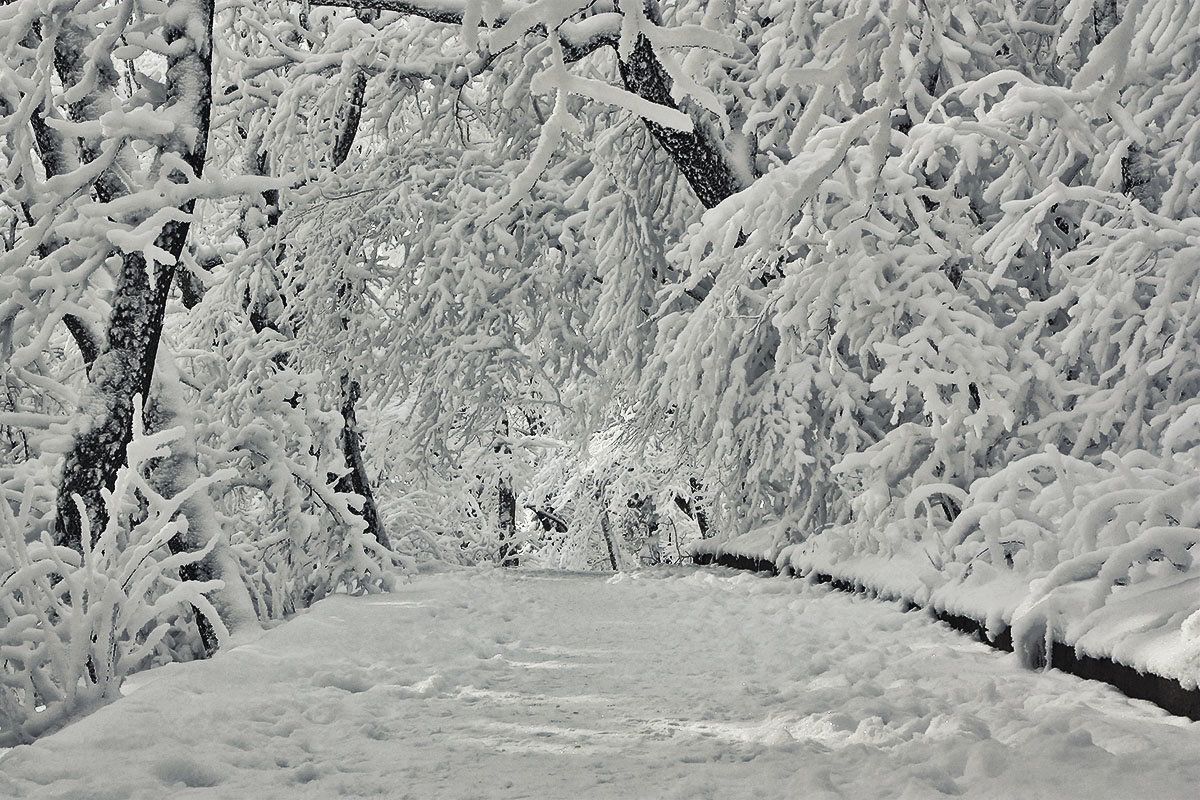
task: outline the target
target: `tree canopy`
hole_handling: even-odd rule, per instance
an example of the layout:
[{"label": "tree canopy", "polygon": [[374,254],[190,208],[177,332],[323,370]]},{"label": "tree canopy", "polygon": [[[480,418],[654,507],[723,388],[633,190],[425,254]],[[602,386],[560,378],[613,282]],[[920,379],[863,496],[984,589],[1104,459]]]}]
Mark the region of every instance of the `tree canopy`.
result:
[{"label": "tree canopy", "polygon": [[683,558],[688,540],[756,531],[779,547],[812,545],[838,557],[919,558],[960,583],[1011,574],[1047,595],[1086,575],[1108,588],[1190,568],[1200,526],[1200,9],[1191,0],[815,0],[265,0],[0,0],[0,588],[0,743],[26,740],[116,690],[123,676],[154,661],[196,657],[335,591],[375,591],[425,559],[603,568]]}]

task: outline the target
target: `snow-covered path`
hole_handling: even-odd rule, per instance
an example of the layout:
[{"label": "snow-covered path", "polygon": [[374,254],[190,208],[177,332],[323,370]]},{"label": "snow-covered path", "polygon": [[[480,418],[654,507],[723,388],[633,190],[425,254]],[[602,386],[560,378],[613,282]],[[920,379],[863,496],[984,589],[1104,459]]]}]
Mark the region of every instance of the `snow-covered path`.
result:
[{"label": "snow-covered path", "polygon": [[1003,798],[1193,797],[1200,782],[1200,727],[1098,684],[1022,670],[1014,660],[897,607],[787,580],[721,573],[675,571],[616,576],[495,572],[422,575],[386,596],[330,598],[288,623],[209,662],[174,665],[138,677],[133,694],[54,735],[8,752],[0,763],[0,797],[75,798],[632,798],[927,798],[948,795]]}]

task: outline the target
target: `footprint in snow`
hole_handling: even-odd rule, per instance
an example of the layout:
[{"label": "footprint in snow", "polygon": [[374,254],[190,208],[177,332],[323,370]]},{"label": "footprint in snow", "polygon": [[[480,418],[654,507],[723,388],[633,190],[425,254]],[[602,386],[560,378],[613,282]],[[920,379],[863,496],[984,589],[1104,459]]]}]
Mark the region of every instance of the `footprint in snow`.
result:
[{"label": "footprint in snow", "polygon": [[312,680],[313,685],[319,687],[330,687],[353,693],[365,692],[375,686],[376,682],[367,672],[359,670],[337,673],[333,672],[322,672],[315,675]]},{"label": "footprint in snow", "polygon": [[181,755],[167,758],[158,762],[152,769],[153,774],[166,785],[181,784],[190,788],[207,788],[217,786],[223,778],[222,770],[215,763],[206,763]]}]

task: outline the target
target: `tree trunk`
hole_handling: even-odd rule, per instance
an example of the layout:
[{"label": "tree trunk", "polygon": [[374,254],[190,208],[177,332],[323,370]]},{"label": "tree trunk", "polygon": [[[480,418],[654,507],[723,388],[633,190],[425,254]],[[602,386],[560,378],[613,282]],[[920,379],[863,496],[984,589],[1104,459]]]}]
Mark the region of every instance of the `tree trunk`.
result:
[{"label": "tree trunk", "polygon": [[[648,119],[644,119],[645,126],[671,157],[704,206],[709,209],[743,188],[742,181],[734,171],[724,150],[707,127],[696,122],[691,133],[665,127]],[[671,109],[680,110],[671,95],[672,81],[655,54],[649,41],[640,35],[628,59],[618,62],[621,76],[626,89],[651,102]]]},{"label": "tree trunk", "polygon": [[[516,499],[508,459],[502,459],[499,465],[499,477],[497,487],[498,511],[498,533],[500,542],[499,555],[501,565],[507,567],[517,566],[520,559],[511,551],[516,537]],[[503,414],[500,433],[503,440],[495,446],[495,452],[502,455],[511,455],[511,448],[507,441],[510,429],[506,410]]]},{"label": "tree trunk", "polygon": [[343,374],[341,412],[343,420],[341,442],[346,464],[349,472],[340,479],[336,487],[339,492],[358,494],[362,500],[362,515],[368,533],[374,536],[381,546],[390,550],[390,541],[380,519],[365,467],[355,411],[360,389],[358,382]]},{"label": "tree trunk", "polygon": [[602,535],[605,542],[611,566],[614,571],[619,571],[619,563],[607,508],[602,506],[600,514],[600,520]]},{"label": "tree trunk", "polygon": [[[102,491],[113,489],[118,470],[125,462],[125,450],[131,438],[134,396],[140,394],[144,402],[149,392],[168,292],[189,230],[194,201],[189,200],[179,208],[185,218],[167,221],[154,243],[173,259],[169,264],[148,264],[141,252],[124,253],[115,291],[107,341],[91,372],[91,382],[86,391],[74,442],[66,457],[58,495],[54,530],[56,543],[81,551],[83,530],[89,527],[93,541],[108,522]],[[198,178],[203,172],[210,120],[213,0],[175,0],[162,36],[170,47],[166,77],[168,102],[165,110],[177,118],[177,133],[162,150],[181,158]],[[174,169],[167,174],[172,183],[183,184],[190,180],[182,170]],[[80,516],[78,497],[87,520]]]},{"label": "tree trunk", "polygon": [[713,537],[715,532],[710,530],[709,521],[703,503],[703,486],[696,478],[690,478],[691,495],[689,503],[692,509],[692,515],[697,524],[702,539],[708,539]]},{"label": "tree trunk", "polygon": [[616,546],[611,528],[611,524],[605,499],[605,487],[602,483],[596,488],[595,497],[600,505],[600,520],[601,531],[607,550],[612,571],[619,571],[619,563]]}]

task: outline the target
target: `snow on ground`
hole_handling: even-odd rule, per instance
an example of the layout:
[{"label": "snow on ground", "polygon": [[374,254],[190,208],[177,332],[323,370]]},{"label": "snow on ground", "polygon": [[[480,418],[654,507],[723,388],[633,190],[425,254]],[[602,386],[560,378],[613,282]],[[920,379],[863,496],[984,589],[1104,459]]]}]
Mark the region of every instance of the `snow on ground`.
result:
[{"label": "snow on ground", "polygon": [[1012,655],[999,654],[899,607],[792,580],[719,572],[666,571],[610,575],[492,571],[420,575],[387,596],[329,598],[293,620],[208,662],[172,665],[137,677],[133,693],[52,736],[8,752],[0,762],[0,796],[19,798],[560,798],[928,798],[950,795],[990,798],[1194,797],[1200,778],[1200,726],[1125,697],[1105,685],[1020,669]]}]

